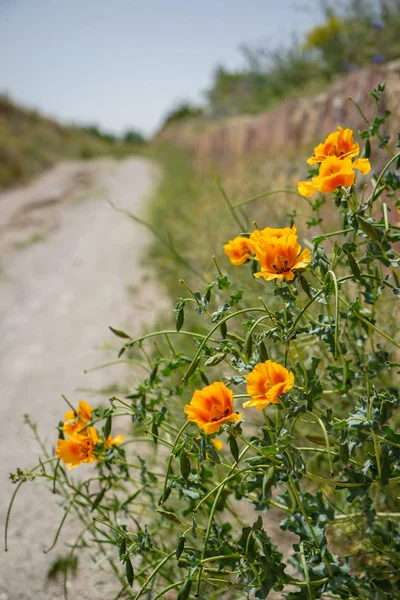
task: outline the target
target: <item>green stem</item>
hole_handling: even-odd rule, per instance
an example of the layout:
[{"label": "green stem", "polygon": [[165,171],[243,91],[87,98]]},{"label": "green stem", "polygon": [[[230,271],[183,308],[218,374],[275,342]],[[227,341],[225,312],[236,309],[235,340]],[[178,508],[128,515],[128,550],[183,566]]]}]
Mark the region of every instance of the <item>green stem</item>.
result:
[{"label": "green stem", "polygon": [[[223,483],[219,488],[210,511],[206,532],[205,536],[203,549],[201,557],[201,561],[204,561],[206,557],[207,547],[210,535],[215,513],[218,503],[219,499],[221,495],[227,480],[227,478],[231,476],[239,463],[243,457],[247,452],[250,447],[246,446],[239,455],[238,459],[233,464],[227,477]],[[200,567],[197,581],[196,594],[197,596],[199,592],[200,585],[203,569],[203,567]]]},{"label": "green stem", "polygon": [[219,276],[222,277],[223,275],[223,274],[220,268],[219,264],[215,255],[212,255],[212,258],[217,271]]},{"label": "green stem", "polygon": [[5,542],[4,549],[6,553],[8,550],[8,531],[9,521],[13,504],[15,500],[15,498],[20,488],[24,482],[25,481],[20,481],[13,493],[9,504],[6,517],[5,528]]},{"label": "green stem", "polygon": [[184,285],[189,292],[193,297],[194,300],[200,309],[205,312],[210,317],[212,317],[211,313],[207,310],[204,307],[200,302],[192,289],[183,279],[180,279],[179,282],[180,284]]},{"label": "green stem", "polygon": [[250,312],[265,312],[263,308],[252,308],[248,309],[242,309],[232,314],[226,316],[222,319],[217,322],[216,324],[209,332],[206,336],[197,335],[197,337],[203,337],[203,340],[199,347],[188,368],[181,381],[185,381],[187,377],[187,374],[191,372],[193,366],[199,358],[203,349],[207,342],[211,337],[214,332],[220,327],[221,323],[228,321],[230,319],[242,314]]},{"label": "green stem", "polygon": [[[179,335],[186,335],[195,338],[205,338],[204,334],[193,333],[195,332],[184,331],[180,330],[179,332],[175,330],[163,330],[161,331],[153,332],[146,334],[127,343],[125,347],[130,347],[137,343],[141,342],[152,337],[170,335],[174,334]],[[216,339],[212,341],[217,341]]]},{"label": "green stem", "polygon": [[[316,548],[320,550],[319,542],[314,529],[307,513],[303,505],[295,484],[292,477],[289,475],[289,484],[291,488],[299,508],[310,530],[311,535],[314,541]],[[327,568],[330,577],[334,577],[333,576],[332,568],[327,558],[323,556],[322,558]]]},{"label": "green stem", "polygon": [[[379,328],[374,325],[365,318],[359,313],[355,311],[352,312],[359,320],[363,322],[369,327],[374,330],[398,348],[400,348],[400,344],[394,340],[387,334]],[[320,289],[315,295],[305,306],[301,312],[298,315],[293,323],[292,327],[289,333],[293,331],[297,323],[309,306],[311,304],[320,296],[324,289]],[[354,278],[349,274],[348,276],[338,279],[337,280],[337,284]],[[350,304],[346,301],[339,295],[339,301],[343,303],[347,308],[350,308]],[[321,279],[317,277],[321,284],[322,283]]]},{"label": "green stem", "polygon": [[157,600],[163,597],[166,592],[170,591],[170,590],[178,587],[183,584],[185,580],[183,579],[166,587],[157,594],[152,600]]},{"label": "green stem", "polygon": [[339,347],[339,295],[338,284],[337,279],[335,273],[330,269],[325,276],[324,284],[329,275],[332,279],[334,284],[335,290],[335,333],[334,337],[335,341],[335,352],[334,357],[336,361],[338,357]]},{"label": "green stem", "polygon": [[307,565],[304,552],[304,543],[300,541],[300,552],[302,565],[307,587],[308,592],[309,600],[315,600],[314,594],[311,586],[309,574]]},{"label": "green stem", "polygon": [[163,504],[168,484],[169,473],[170,473],[172,461],[177,445],[181,436],[190,423],[190,421],[186,421],[182,426],[179,431],[176,437],[170,454],[168,459],[166,472],[163,490],[160,500],[159,504],[161,505]]},{"label": "green stem", "polygon": [[219,483],[202,498],[193,510],[194,513],[196,513],[204,502],[217,491],[220,487],[225,485],[229,480],[237,476],[237,473],[234,473],[229,476],[228,476],[223,480]]},{"label": "green stem", "polygon": [[[372,427],[371,427],[370,431],[373,442],[374,449],[376,460],[378,475],[380,482],[382,479],[382,472],[380,460],[379,447],[377,441],[376,435]],[[371,388],[368,373],[366,373],[368,399],[367,418],[370,421],[372,417],[372,409]]]},{"label": "green stem", "polygon": [[[356,108],[366,124],[370,127],[371,127],[371,123],[362,110],[358,103],[351,97],[347,98],[353,103]],[[390,154],[393,156],[393,152],[389,146],[385,143],[381,135],[380,135],[378,131],[376,134],[378,138],[381,142],[383,146],[388,152]],[[377,106],[377,116],[379,116],[378,107],[378,103]]]},{"label": "green stem", "polygon": [[175,554],[175,550],[169,554],[162,559],[153,570],[149,576],[146,579],[144,583],[141,587],[137,594],[135,595],[134,600],[138,600],[147,586],[166,562]]},{"label": "green stem", "polygon": [[86,369],[83,371],[85,375],[86,374],[99,370],[106,368],[110,366],[124,364],[134,364],[141,367],[148,372],[151,370],[145,364],[138,360],[132,359],[115,359],[92,368]]},{"label": "green stem", "polygon": [[[12,507],[15,500],[17,494],[20,488],[25,481],[21,480],[18,484],[12,495],[7,511],[5,524],[4,543],[4,549],[6,553],[8,550],[8,530]],[[40,464],[31,469],[30,473],[34,473],[37,469],[41,468],[43,464],[46,464],[57,461],[59,460],[55,457],[53,458],[49,458],[48,460],[44,461]]]},{"label": "green stem", "polygon": [[285,193],[294,195],[298,196],[303,199],[308,200],[296,191],[292,189],[283,188],[281,189],[275,189],[260,193],[238,204],[232,206],[233,210],[234,209],[240,208],[253,202],[259,199],[272,195],[276,193]]},{"label": "green stem", "polygon": [[117,211],[127,216],[135,222],[143,226],[149,230],[175,257],[182,265],[186,267],[189,271],[203,281],[203,278],[201,274],[183,257],[176,250],[171,242],[172,241],[166,241],[151,224],[138,217],[129,211],[118,206],[110,200],[107,202]]},{"label": "green stem", "polygon": [[395,162],[400,156],[400,152],[399,152],[392,157],[382,170],[376,181],[375,185],[374,190],[369,200],[369,203],[372,204],[377,196],[376,192],[381,181],[384,175],[393,162]]},{"label": "green stem", "polygon": [[245,231],[245,226],[243,225],[238,217],[235,212],[234,208],[238,208],[232,205],[226,192],[222,185],[221,181],[220,180],[218,176],[216,180],[218,188],[220,191],[230,211],[232,216],[238,225],[241,231]]},{"label": "green stem", "polygon": [[321,418],[317,416],[315,416],[322,430],[326,445],[328,456],[328,458],[330,473],[332,475],[334,471],[333,468],[329,438],[327,431],[323,422]]}]

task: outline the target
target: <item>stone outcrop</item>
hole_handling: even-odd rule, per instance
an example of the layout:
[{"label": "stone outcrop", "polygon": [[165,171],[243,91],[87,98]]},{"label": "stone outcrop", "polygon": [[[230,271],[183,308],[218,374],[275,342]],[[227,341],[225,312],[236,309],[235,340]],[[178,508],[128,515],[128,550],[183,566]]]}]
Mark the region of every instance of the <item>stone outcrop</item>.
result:
[{"label": "stone outcrop", "polygon": [[380,105],[380,111],[388,110],[392,112],[387,133],[395,136],[400,129],[400,59],[384,65],[363,69],[349,74],[339,79],[325,91],[309,97],[298,97],[285,100],[276,108],[257,115],[244,115],[206,123],[199,123],[195,119],[172,124],[159,134],[158,139],[174,143],[187,148],[192,152],[197,166],[201,169],[206,169],[216,165],[220,166],[229,165],[250,155],[295,151],[300,148],[312,145],[321,140],[339,125],[357,130],[365,130],[367,126],[354,104],[349,99],[349,95],[361,106],[367,118],[373,120],[375,116],[375,102],[368,94],[382,81],[386,81],[386,90]]}]

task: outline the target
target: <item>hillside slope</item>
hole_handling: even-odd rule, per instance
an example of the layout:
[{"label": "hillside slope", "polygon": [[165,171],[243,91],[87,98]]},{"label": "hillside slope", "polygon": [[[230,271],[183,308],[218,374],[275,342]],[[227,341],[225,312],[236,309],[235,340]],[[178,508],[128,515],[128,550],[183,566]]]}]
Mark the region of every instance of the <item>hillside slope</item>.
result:
[{"label": "hillside slope", "polygon": [[85,159],[104,154],[123,155],[136,151],[135,146],[118,142],[113,143],[99,138],[77,127],[64,127],[54,120],[44,117],[36,111],[24,109],[14,103],[4,96],[0,96],[0,189],[19,183],[25,182],[32,176],[62,159],[81,158]]}]

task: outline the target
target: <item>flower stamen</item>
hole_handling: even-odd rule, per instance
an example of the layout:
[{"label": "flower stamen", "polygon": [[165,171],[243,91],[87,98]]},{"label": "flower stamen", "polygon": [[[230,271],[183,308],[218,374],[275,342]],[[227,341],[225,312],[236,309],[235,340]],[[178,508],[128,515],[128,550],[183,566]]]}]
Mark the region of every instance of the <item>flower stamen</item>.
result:
[{"label": "flower stamen", "polygon": [[285,258],[281,256],[276,256],[274,259],[272,266],[275,271],[279,274],[281,274],[290,270],[288,266],[288,260]]}]

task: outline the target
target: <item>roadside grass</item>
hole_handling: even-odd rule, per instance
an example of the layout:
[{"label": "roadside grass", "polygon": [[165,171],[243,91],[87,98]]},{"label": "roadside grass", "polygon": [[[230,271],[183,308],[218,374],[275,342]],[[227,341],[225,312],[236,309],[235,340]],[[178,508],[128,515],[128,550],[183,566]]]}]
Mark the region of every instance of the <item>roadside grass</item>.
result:
[{"label": "roadside grass", "polygon": [[[170,146],[160,145],[152,148],[148,154],[162,166],[163,174],[160,183],[149,204],[147,219],[162,240],[155,238],[148,250],[147,264],[155,268],[157,277],[166,288],[172,299],[183,294],[183,286],[178,281],[183,278],[194,289],[203,288],[205,282],[214,279],[217,273],[213,258],[215,256],[220,269],[232,279],[244,276],[251,280],[248,284],[252,296],[257,299],[264,287],[261,283],[231,264],[223,249],[223,245],[240,233],[253,231],[255,218],[258,228],[291,226],[292,216],[296,215],[296,223],[303,222],[308,218],[308,204],[299,196],[281,193],[260,199],[235,212],[242,226],[235,220],[219,187],[218,178],[230,202],[234,205],[263,192],[277,188],[294,188],[303,167],[301,160],[297,155],[276,157],[253,157],[250,161],[237,164],[225,172],[200,174],[195,171],[188,152]],[[300,237],[309,235],[306,227],[300,231]]]},{"label": "roadside grass", "polygon": [[[211,313],[217,311],[236,294],[245,289],[245,293],[235,306],[238,310],[245,307],[261,307],[260,296],[272,311],[279,307],[280,299],[274,296],[274,286],[267,286],[263,280],[254,278],[248,264],[238,268],[231,264],[223,249],[223,245],[241,233],[253,231],[255,218],[258,228],[291,226],[295,214],[302,246],[311,236],[306,224],[309,212],[307,202],[295,195],[281,193],[260,199],[246,206],[239,214],[243,227],[239,226],[226,203],[217,182],[217,175],[232,204],[239,203],[257,194],[276,188],[295,188],[299,173],[305,174],[301,155],[274,157],[258,156],[220,173],[211,172],[200,174],[195,171],[189,152],[166,145],[153,146],[145,153],[162,167],[162,176],[158,187],[150,200],[146,217],[147,222],[157,235],[149,245],[144,260],[145,267],[153,272],[166,291],[171,303],[171,310],[162,312],[155,316],[151,329],[160,331],[175,329],[175,317],[172,310],[178,298],[192,298],[186,306],[184,329],[202,334],[206,331],[208,318],[200,315],[193,300],[193,296],[185,285],[203,296],[207,282],[214,282],[208,309]],[[179,345],[175,348],[175,339],[172,335],[168,341],[158,338],[157,343],[162,351],[168,351],[167,345],[186,356],[193,356],[193,342],[191,338],[179,338]],[[244,324],[230,322],[228,338],[231,334],[245,338],[247,329]],[[229,285],[219,289],[218,279],[220,275],[228,277]],[[155,355],[159,354],[159,349],[155,348]]]}]

